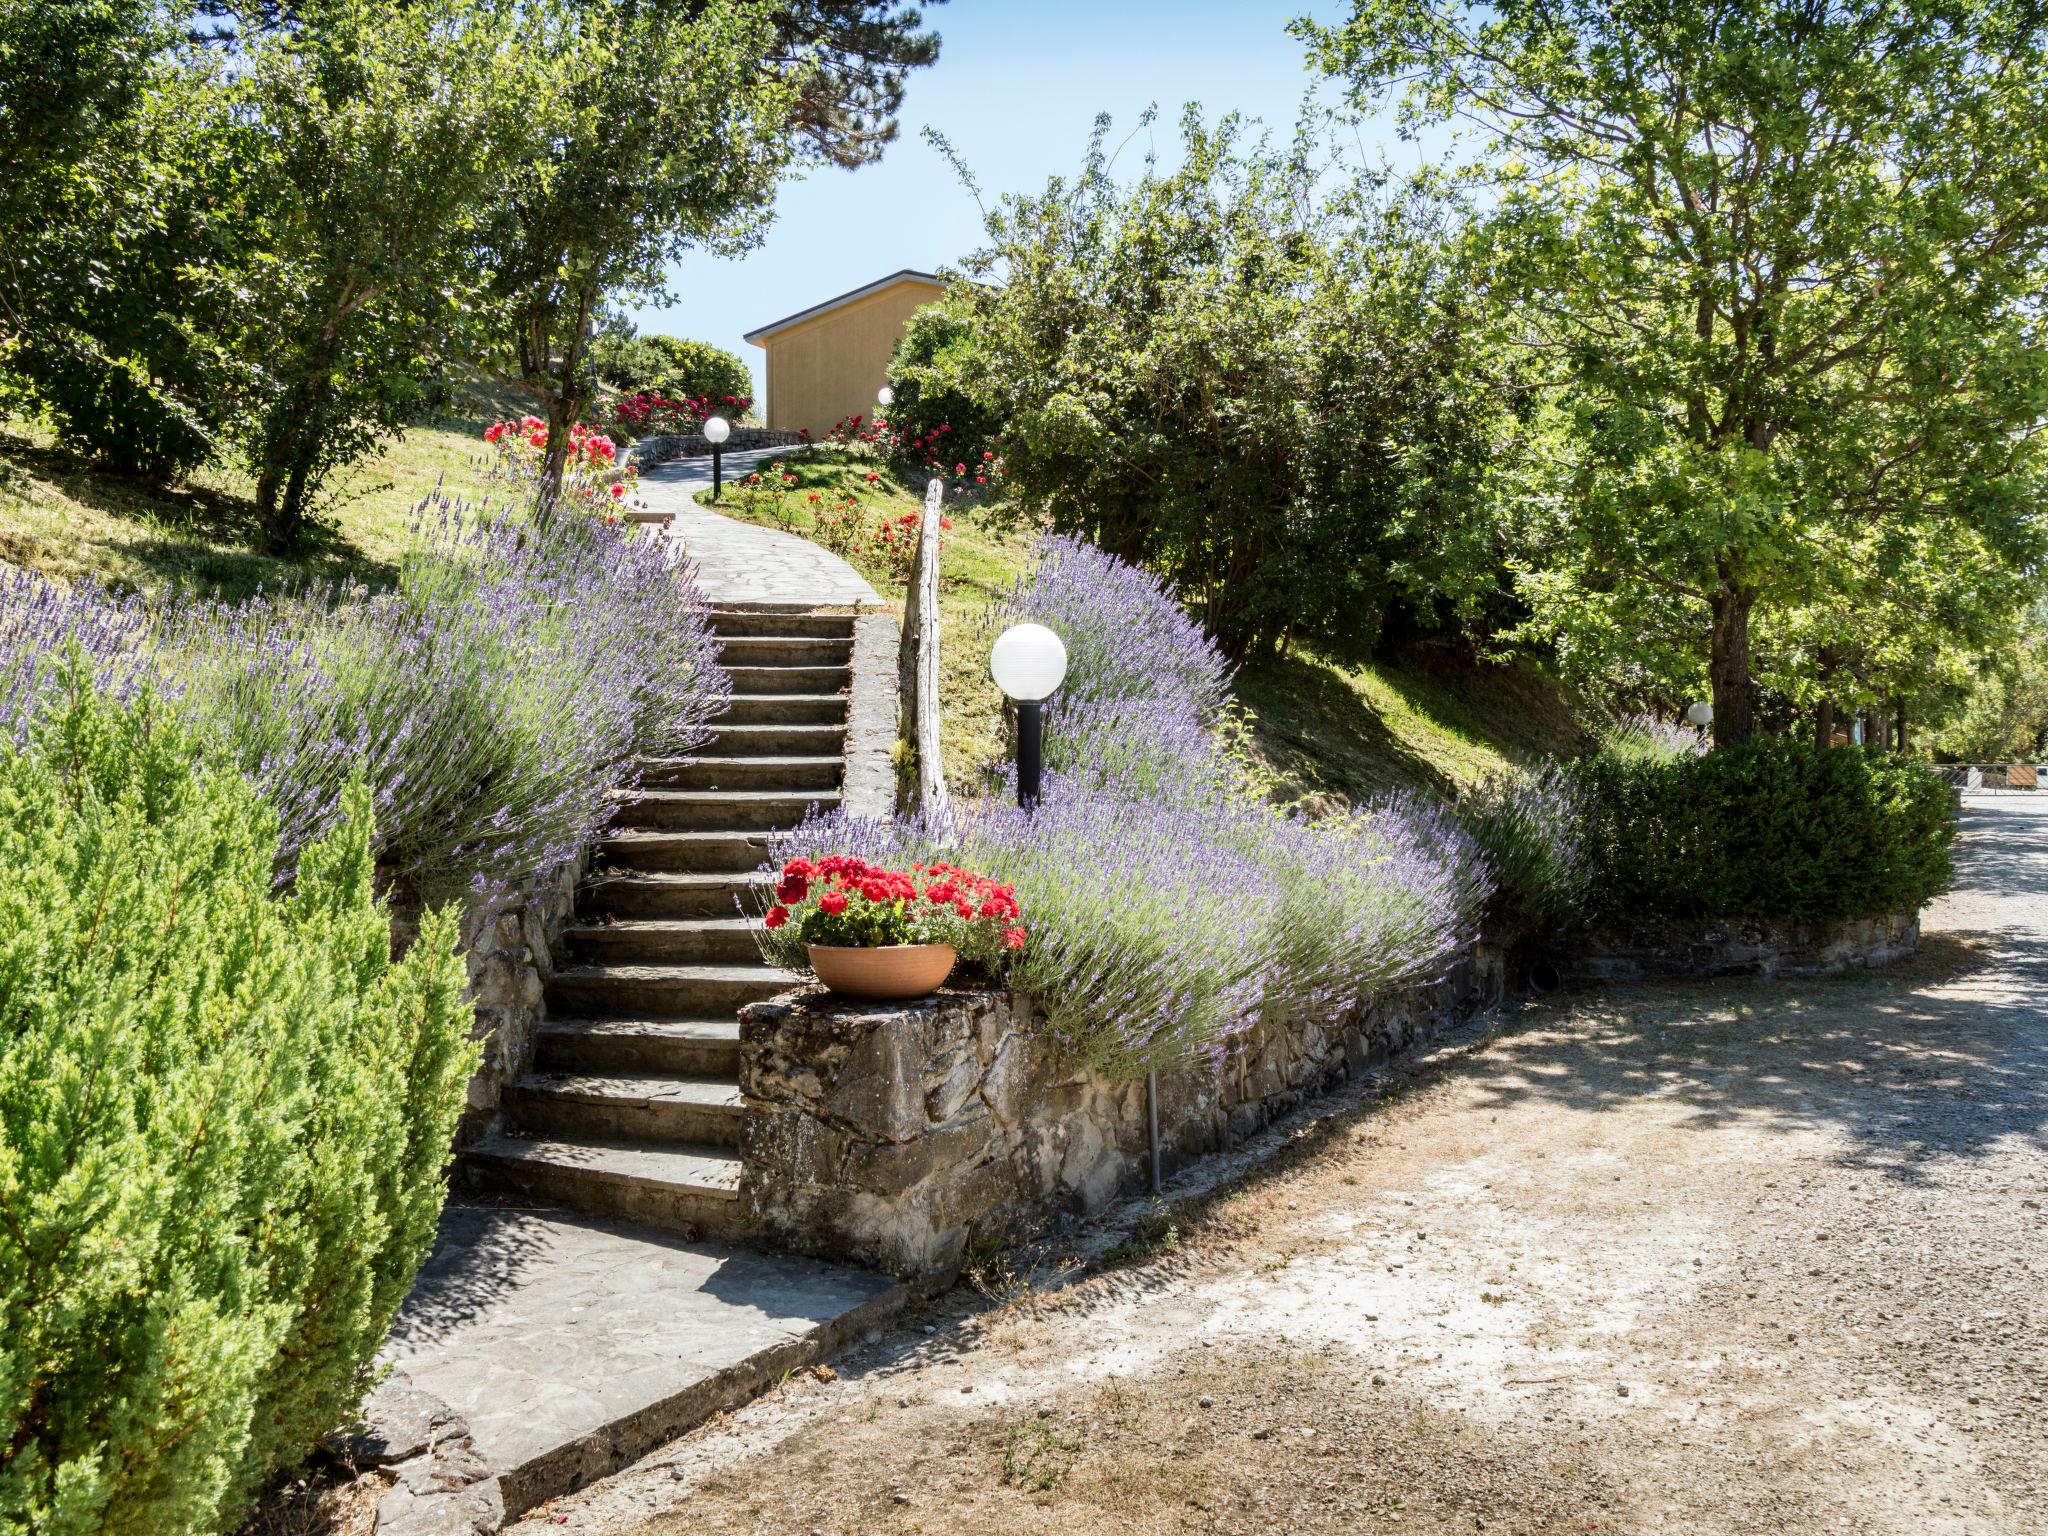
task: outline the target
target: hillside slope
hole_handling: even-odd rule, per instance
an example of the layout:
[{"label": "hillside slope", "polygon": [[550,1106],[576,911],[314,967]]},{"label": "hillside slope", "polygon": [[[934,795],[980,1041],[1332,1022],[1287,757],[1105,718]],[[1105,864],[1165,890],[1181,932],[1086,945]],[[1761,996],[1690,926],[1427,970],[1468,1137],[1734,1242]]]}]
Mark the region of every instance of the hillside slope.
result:
[{"label": "hillside slope", "polygon": [[1257,717],[1253,744],[1282,785],[1281,798],[1314,809],[1353,804],[1396,789],[1423,790],[1446,798],[1513,765],[1583,750],[1588,741],[1577,712],[1557,685],[1531,664],[1490,665],[1456,647],[1431,645],[1412,648],[1396,662],[1343,667],[1310,654],[1297,654],[1239,674],[1236,693]]},{"label": "hillside slope", "polygon": [[[1418,647],[1396,663],[1343,667],[1302,651],[1238,675],[1235,692],[1255,716],[1251,746],[1272,780],[1275,799],[1317,812],[1355,805],[1395,789],[1415,789],[1447,797],[1512,765],[1580,750],[1586,739],[1573,707],[1556,685],[1532,665],[1490,665],[1453,646]],[[946,536],[941,557],[943,747],[949,784],[962,793],[976,792],[1003,750],[1002,698],[988,677],[983,613],[993,593],[1023,574],[1031,538],[968,501],[952,507],[955,527]],[[923,482],[872,459],[821,449],[791,455],[781,467],[797,481],[778,516],[729,497],[718,509],[727,514],[806,534],[814,526],[806,496],[851,488],[892,516],[918,510]],[[852,561],[901,614],[904,588],[886,562],[855,552]]]},{"label": "hillside slope", "polygon": [[413,429],[374,456],[339,474],[320,512],[324,525],[298,559],[282,560],[261,554],[251,483],[237,471],[209,467],[170,487],[105,471],[54,444],[48,433],[20,420],[0,422],[0,559],[70,581],[89,576],[119,590],[154,591],[176,586],[230,599],[308,576],[355,579],[377,587],[395,578],[395,560],[404,547],[413,508],[439,485],[471,499],[481,496],[482,428],[502,409],[518,410],[518,404],[478,389],[463,400],[456,415],[430,426]]}]

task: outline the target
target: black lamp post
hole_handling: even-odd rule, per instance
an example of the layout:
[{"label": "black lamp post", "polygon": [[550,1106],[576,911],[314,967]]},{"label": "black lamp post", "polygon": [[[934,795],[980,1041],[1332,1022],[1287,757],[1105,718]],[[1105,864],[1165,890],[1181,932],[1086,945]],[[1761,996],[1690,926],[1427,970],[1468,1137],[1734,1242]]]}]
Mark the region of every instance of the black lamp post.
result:
[{"label": "black lamp post", "polygon": [[729,438],[731,429],[729,424],[724,418],[714,415],[705,420],[703,434],[711,445],[713,461],[713,501],[722,500],[722,446]]},{"label": "black lamp post", "polygon": [[1067,665],[1066,649],[1056,633],[1039,624],[1021,624],[1008,628],[995,640],[990,659],[991,673],[998,686],[1017,706],[1017,789],[1019,806],[1030,810],[1038,801],[1042,774],[1042,703],[1061,685]]}]

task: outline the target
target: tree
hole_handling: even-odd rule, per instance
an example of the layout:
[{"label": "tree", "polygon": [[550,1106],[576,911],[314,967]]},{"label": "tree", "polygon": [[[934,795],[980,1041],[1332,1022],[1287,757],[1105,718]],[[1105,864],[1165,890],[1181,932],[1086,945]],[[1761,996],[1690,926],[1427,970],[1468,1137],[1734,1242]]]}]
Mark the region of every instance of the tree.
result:
[{"label": "tree", "polygon": [[1721,0],[1502,0],[1485,7],[1420,0],[1361,0],[1343,27],[1298,24],[1327,70],[1345,75],[1361,101],[1403,81],[1406,123],[1451,120],[1479,130],[1469,173],[1488,189],[1481,237],[1489,286],[1528,365],[1549,389],[1548,438],[1521,524],[1532,628],[1588,662],[1632,658],[1646,617],[1682,615],[1694,638],[1679,654],[1655,658],[1677,682],[1704,662],[1722,743],[1747,739],[1755,724],[1754,626],[1764,616],[1849,588],[1852,563],[1918,525],[1963,524],[1992,559],[2017,568],[2039,559],[2048,366],[2042,305],[2048,218],[2048,27],[2033,5],[1967,0],[1768,0],[1738,5]]},{"label": "tree", "polygon": [[1491,394],[1475,385],[1465,287],[1444,234],[1453,215],[1426,185],[1390,188],[1374,176],[1330,190],[1320,145],[1306,132],[1282,150],[1245,142],[1242,124],[1227,116],[1211,130],[1192,106],[1183,115],[1181,165],[1122,185],[1111,176],[1100,122],[1085,170],[1072,184],[1055,179],[1041,195],[1005,198],[988,220],[989,243],[966,264],[984,283],[956,286],[949,307],[975,334],[932,339],[972,363],[941,378],[913,368],[908,411],[921,411],[927,386],[975,388],[987,419],[1001,422],[1007,483],[1022,506],[1126,559],[1161,571],[1203,604],[1209,627],[1233,657],[1269,652],[1291,635],[1355,653],[1371,647],[1388,606],[1405,597],[1475,601],[1499,572],[1471,480],[1487,457]]},{"label": "tree", "polygon": [[520,8],[506,0],[425,0],[397,8],[362,0],[324,0],[299,8],[293,24],[246,35],[241,66],[221,95],[212,138],[222,215],[243,232],[231,277],[238,301],[215,317],[222,364],[236,378],[236,438],[254,481],[258,517],[269,552],[286,554],[302,539],[314,500],[330,473],[424,413],[445,375],[485,345],[476,314],[484,283],[479,236],[491,210],[502,203],[549,81],[544,59],[520,39]]},{"label": "tree", "polygon": [[638,336],[627,330],[610,330],[594,335],[590,352],[592,368],[601,384],[629,393],[650,392],[675,401],[701,396],[716,400],[726,396],[752,398],[753,378],[746,365],[735,355],[709,343],[662,335]]},{"label": "tree", "polygon": [[775,7],[776,58],[780,67],[800,84],[792,120],[807,156],[849,169],[876,160],[898,132],[897,117],[909,73],[937,62],[940,45],[939,35],[924,28],[921,11],[893,0],[801,0]]},{"label": "tree", "polygon": [[184,78],[173,53],[176,37],[162,7],[145,0],[89,0],[57,6],[34,0],[0,0],[0,404],[48,409],[64,432],[121,469],[161,473],[196,463],[212,449],[212,429],[194,349],[181,331],[178,274],[205,241],[182,194],[191,184],[182,171],[190,129]]},{"label": "tree", "polygon": [[660,293],[664,266],[694,244],[736,253],[759,236],[770,191],[794,154],[787,128],[801,93],[771,62],[775,38],[762,9],[725,0],[700,6],[653,0],[594,0],[533,11],[526,33],[555,60],[556,78],[547,121],[486,237],[493,269],[491,295],[500,341],[494,371],[533,397],[548,421],[550,444],[539,495],[545,508],[558,497],[571,426],[594,397],[596,381],[588,356],[592,333],[606,300]]},{"label": "tree", "polygon": [[[772,43],[766,62],[797,84],[791,120],[807,156],[848,169],[874,161],[897,134],[897,120],[908,72],[936,63],[941,39],[925,27],[920,9],[891,0],[785,0],[767,9]],[[195,36],[226,47],[298,24],[310,6],[290,0],[197,0]],[[689,21],[709,7],[702,2],[667,5],[673,17]]]}]

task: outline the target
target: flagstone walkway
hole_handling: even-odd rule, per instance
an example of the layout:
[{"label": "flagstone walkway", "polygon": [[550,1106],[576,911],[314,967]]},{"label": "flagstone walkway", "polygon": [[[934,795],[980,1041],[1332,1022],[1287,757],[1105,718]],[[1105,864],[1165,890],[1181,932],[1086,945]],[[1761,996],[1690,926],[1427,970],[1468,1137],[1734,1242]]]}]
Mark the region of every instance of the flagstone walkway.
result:
[{"label": "flagstone walkway", "polygon": [[[701,587],[713,604],[797,604],[815,607],[859,606],[881,601],[872,586],[843,558],[795,534],[744,523],[709,510],[696,501],[697,494],[711,485],[711,462],[707,456],[669,461],[642,470],[640,495],[650,511],[674,514],[669,536],[682,541],[687,555],[697,565]],[[788,455],[788,449],[759,449],[724,454],[725,481],[728,486],[760,467]]]}]

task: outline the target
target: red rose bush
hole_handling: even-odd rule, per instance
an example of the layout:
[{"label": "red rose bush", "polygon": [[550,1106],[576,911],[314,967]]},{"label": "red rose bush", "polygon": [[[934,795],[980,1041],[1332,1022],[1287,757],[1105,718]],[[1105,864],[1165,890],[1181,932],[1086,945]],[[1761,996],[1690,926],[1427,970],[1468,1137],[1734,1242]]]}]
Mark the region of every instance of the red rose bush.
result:
[{"label": "red rose bush", "polygon": [[807,945],[871,948],[916,944],[951,944],[962,962],[995,973],[1024,948],[1028,936],[1014,888],[942,861],[894,870],[851,855],[829,854],[816,858],[789,858],[766,893],[774,898],[761,917],[761,948],[770,963],[793,969],[808,969]]}]

